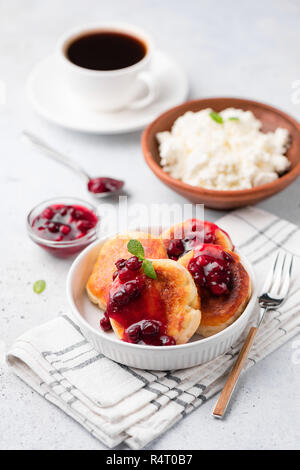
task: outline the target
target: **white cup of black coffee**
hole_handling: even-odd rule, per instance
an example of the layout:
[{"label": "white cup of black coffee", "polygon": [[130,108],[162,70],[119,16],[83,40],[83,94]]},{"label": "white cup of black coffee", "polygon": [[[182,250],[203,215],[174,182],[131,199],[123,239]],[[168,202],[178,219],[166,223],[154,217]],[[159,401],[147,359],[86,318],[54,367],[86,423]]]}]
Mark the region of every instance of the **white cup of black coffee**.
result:
[{"label": "white cup of black coffee", "polygon": [[98,110],[107,111],[115,111],[125,108],[139,109],[148,105],[156,98],[156,84],[150,70],[153,49],[151,39],[143,32],[136,27],[127,25],[114,23],[104,25],[76,29],[65,35],[58,43],[59,69],[66,86],[72,97],[79,105]]}]

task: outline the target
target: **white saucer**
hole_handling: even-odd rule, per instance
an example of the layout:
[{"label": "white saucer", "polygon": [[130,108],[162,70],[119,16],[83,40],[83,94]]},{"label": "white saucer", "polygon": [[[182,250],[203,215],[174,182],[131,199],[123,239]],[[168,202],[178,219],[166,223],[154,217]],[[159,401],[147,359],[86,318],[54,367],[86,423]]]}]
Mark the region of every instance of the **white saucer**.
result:
[{"label": "white saucer", "polygon": [[43,60],[33,70],[28,78],[27,91],[30,102],[36,112],[46,119],[56,124],[72,130],[102,134],[111,134],[131,132],[143,128],[161,113],[185,100],[188,92],[188,83],[184,71],[169,57],[160,51],[154,55],[152,69],[159,82],[159,95],[153,103],[144,109],[136,110],[125,109],[118,112],[109,113],[85,109],[71,101],[64,84],[57,76],[56,59],[54,55]]}]

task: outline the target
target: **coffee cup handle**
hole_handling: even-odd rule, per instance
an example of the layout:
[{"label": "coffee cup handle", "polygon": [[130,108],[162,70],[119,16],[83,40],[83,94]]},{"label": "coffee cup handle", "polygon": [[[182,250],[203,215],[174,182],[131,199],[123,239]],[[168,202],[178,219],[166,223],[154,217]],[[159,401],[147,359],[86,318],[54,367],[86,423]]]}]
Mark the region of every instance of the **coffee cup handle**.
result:
[{"label": "coffee cup handle", "polygon": [[156,82],[154,78],[150,73],[146,72],[142,72],[137,76],[137,80],[139,80],[143,82],[146,86],[148,91],[146,96],[142,98],[136,100],[130,103],[128,106],[129,109],[140,109],[145,107],[152,103],[157,96],[157,86]]}]

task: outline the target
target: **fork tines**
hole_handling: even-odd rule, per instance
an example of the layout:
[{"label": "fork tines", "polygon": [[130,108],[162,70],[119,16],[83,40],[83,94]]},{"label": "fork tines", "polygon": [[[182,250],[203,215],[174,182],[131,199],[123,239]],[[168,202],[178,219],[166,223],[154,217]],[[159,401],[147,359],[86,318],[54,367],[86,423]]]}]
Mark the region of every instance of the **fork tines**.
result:
[{"label": "fork tines", "polygon": [[293,260],[293,255],[282,250],[277,253],[274,264],[272,268],[269,272],[263,287],[263,293],[268,293],[270,297],[277,297],[284,298],[288,291],[292,272]]}]

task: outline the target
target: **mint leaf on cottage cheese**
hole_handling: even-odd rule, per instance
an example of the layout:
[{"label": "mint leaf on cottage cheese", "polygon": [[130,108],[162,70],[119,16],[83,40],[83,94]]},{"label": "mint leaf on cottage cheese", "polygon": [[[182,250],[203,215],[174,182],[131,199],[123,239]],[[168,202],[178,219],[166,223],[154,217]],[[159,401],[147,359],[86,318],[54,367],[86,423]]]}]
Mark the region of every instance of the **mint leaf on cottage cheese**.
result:
[{"label": "mint leaf on cottage cheese", "polygon": [[210,117],[216,122],[220,124],[223,124],[223,119],[221,115],[215,112],[211,111],[210,113]]}]

